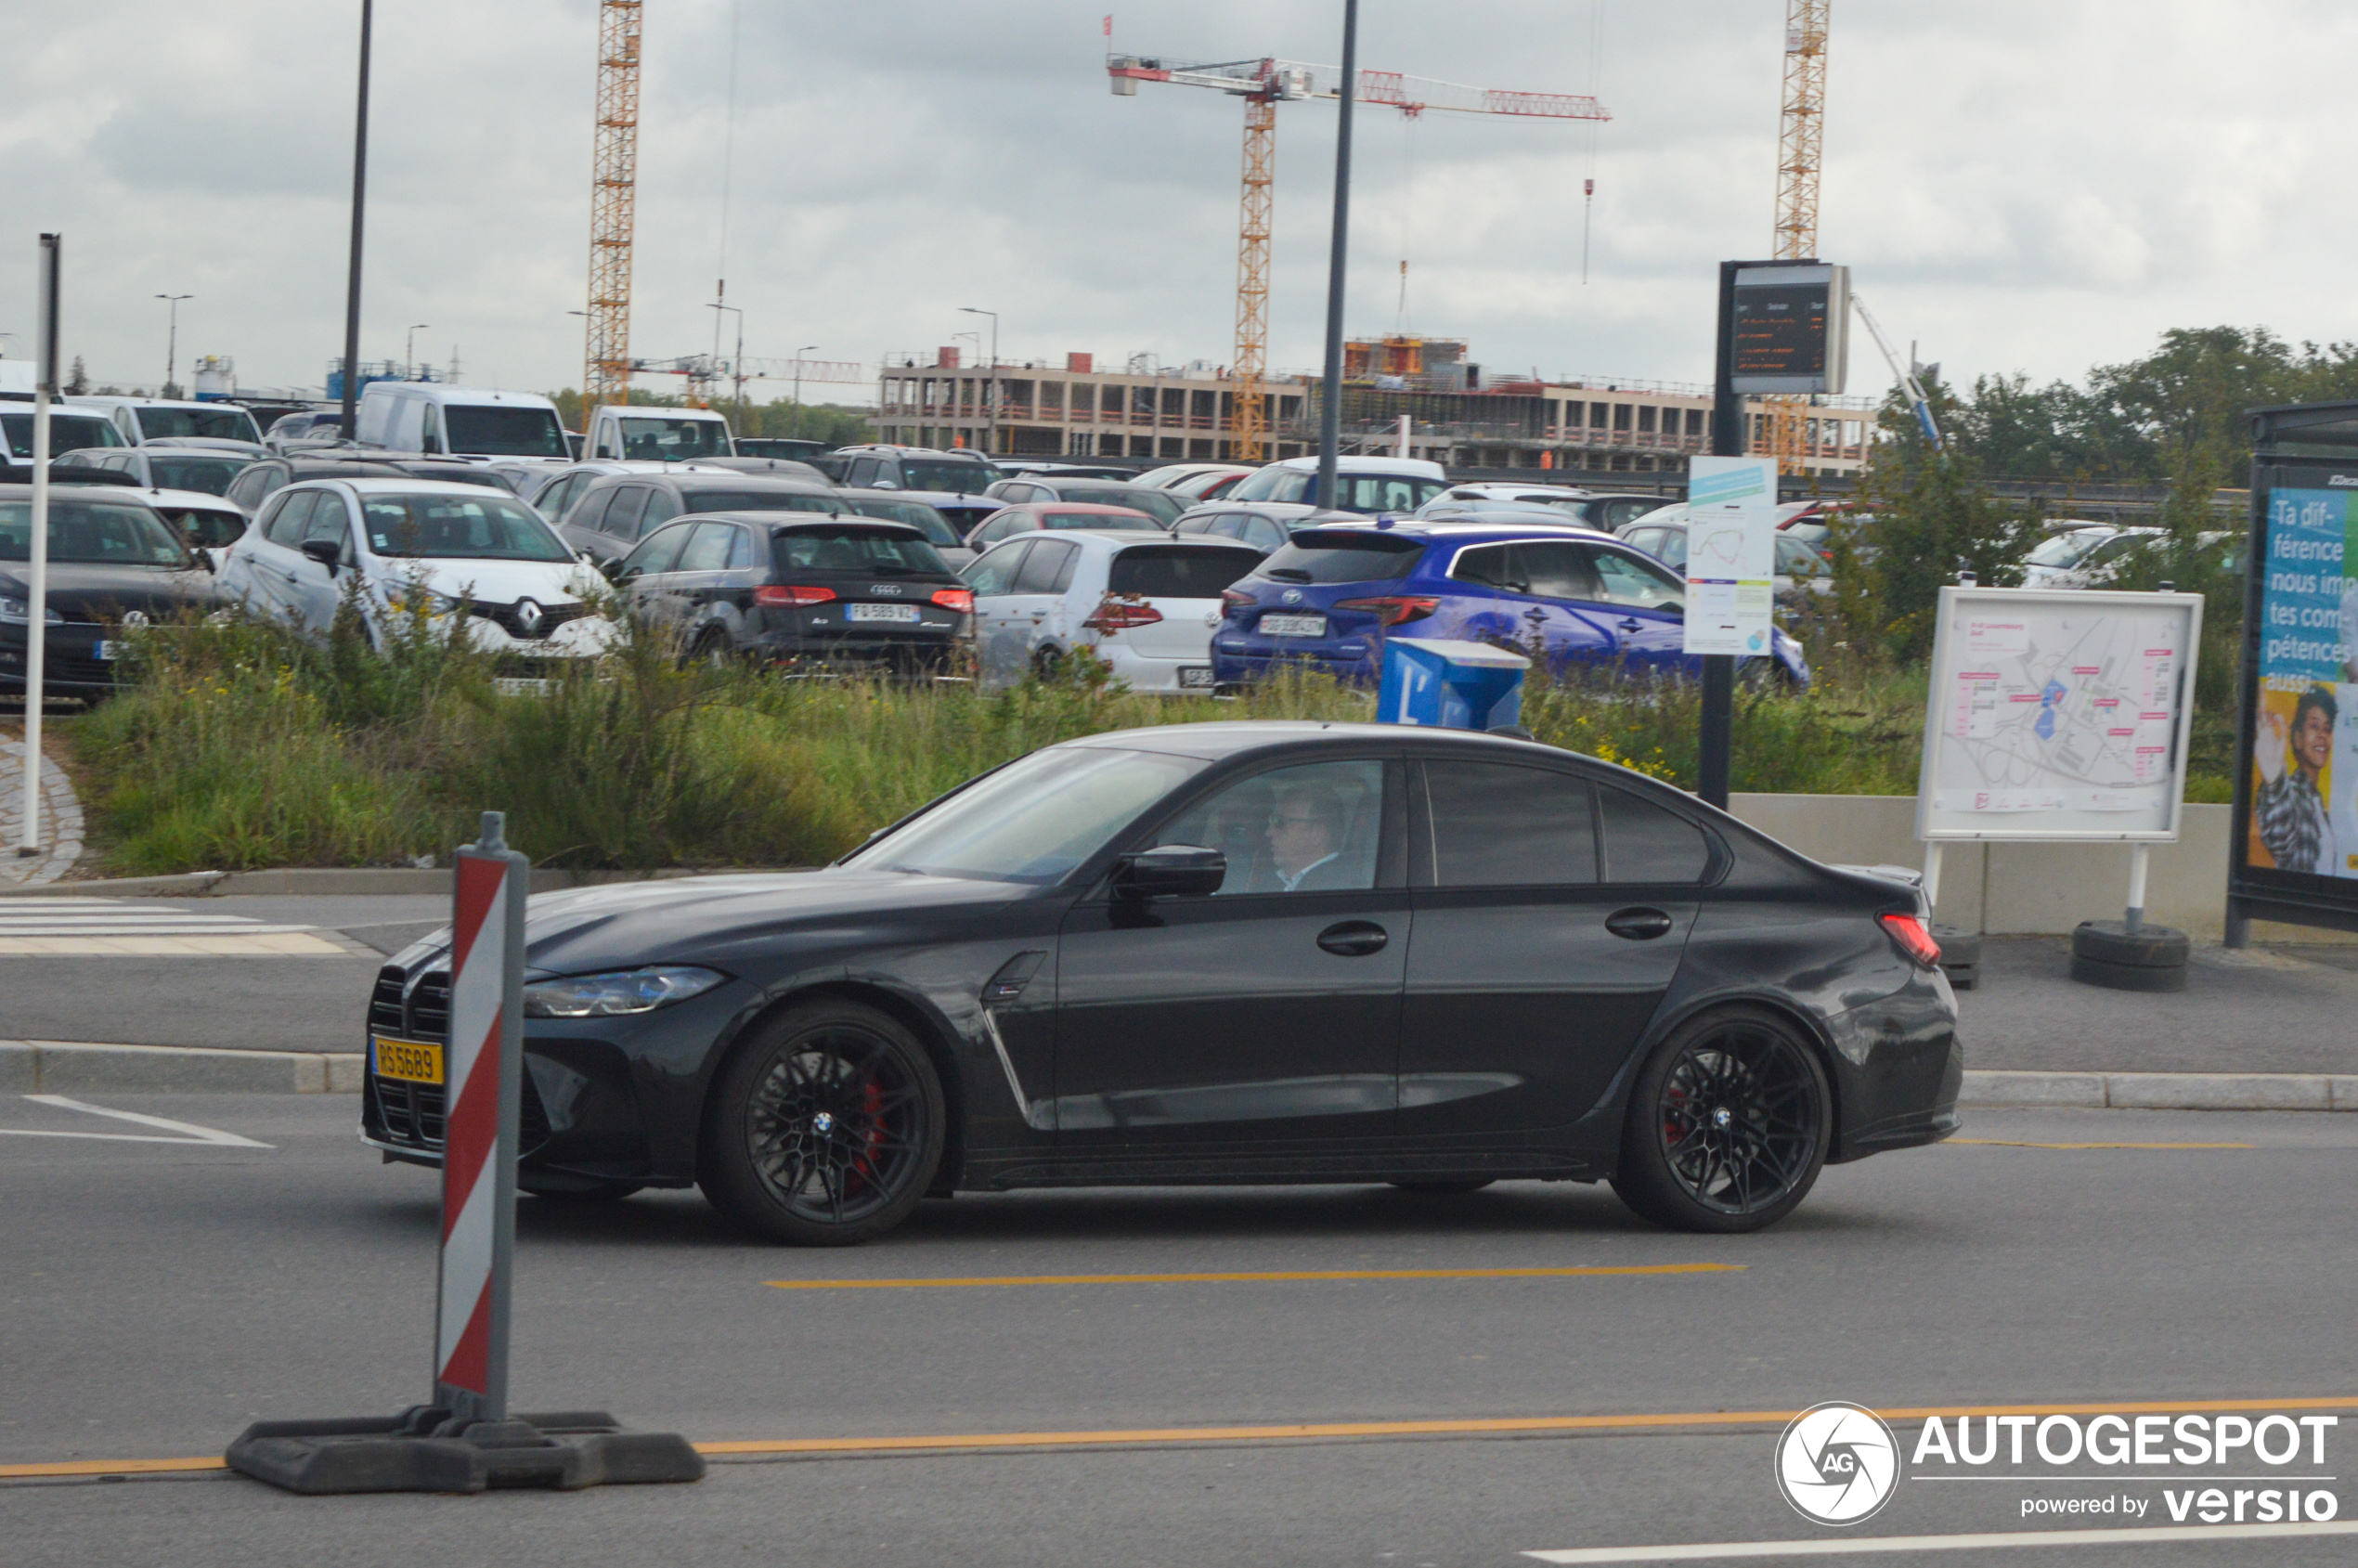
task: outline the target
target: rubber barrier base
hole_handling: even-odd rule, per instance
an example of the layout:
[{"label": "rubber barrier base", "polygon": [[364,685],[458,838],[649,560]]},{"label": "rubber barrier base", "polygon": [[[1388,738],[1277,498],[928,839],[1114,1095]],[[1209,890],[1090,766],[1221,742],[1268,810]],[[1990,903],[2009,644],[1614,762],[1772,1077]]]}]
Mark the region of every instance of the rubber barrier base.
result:
[{"label": "rubber barrier base", "polygon": [[602,1484],[694,1482],[706,1472],[704,1458],[679,1434],[628,1432],[604,1412],[567,1412],[519,1415],[499,1422],[460,1422],[436,1406],[414,1406],[394,1418],[257,1422],[232,1442],[226,1457],[229,1469],[292,1493],[320,1495],[407,1491],[478,1493],[487,1489],[535,1486],[571,1491]]}]

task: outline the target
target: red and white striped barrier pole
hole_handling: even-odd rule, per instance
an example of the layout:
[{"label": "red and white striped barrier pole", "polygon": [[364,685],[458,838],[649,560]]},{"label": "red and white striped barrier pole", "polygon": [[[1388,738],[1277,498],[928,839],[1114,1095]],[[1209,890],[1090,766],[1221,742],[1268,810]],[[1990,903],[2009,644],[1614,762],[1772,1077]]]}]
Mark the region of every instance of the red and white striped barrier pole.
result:
[{"label": "red and white striped barrier pole", "polygon": [[525,914],[529,861],[504,844],[504,813],[485,812],[478,844],[458,850],[445,1077],[447,1097],[434,1405],[460,1421],[506,1419],[510,1321],[522,1065]]}]

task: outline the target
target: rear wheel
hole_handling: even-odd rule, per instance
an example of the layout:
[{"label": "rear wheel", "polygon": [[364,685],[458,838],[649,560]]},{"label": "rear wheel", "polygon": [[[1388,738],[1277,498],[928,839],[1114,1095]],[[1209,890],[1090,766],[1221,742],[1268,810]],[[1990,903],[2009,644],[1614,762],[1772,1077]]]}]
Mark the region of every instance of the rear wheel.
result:
[{"label": "rear wheel", "polygon": [[1713,1011],[1689,1022],[1656,1047],[1639,1076],[1624,1131],[1619,1168],[1611,1179],[1615,1191],[1635,1212],[1665,1227],[1708,1233],[1735,1233],[1761,1229],[1791,1212],[1815,1183],[1831,1143],[1831,1090],[1815,1051],[1789,1022],[1766,1009],[1744,1007]]},{"label": "rear wheel", "polygon": [[1053,647],[1043,647],[1036,652],[1032,660],[1033,674],[1042,682],[1055,681],[1061,674],[1065,666],[1065,658],[1062,652]]},{"label": "rear wheel", "polygon": [[732,1224],[762,1239],[802,1245],[846,1245],[865,1241],[896,1226],[923,1199],[939,1164],[945,1139],[945,1103],[938,1077],[926,1052],[903,1026],[877,1009],[849,1002],[818,1002],[791,1009],[767,1024],[732,1056],[714,1085],[704,1130],[699,1184],[710,1202]]}]

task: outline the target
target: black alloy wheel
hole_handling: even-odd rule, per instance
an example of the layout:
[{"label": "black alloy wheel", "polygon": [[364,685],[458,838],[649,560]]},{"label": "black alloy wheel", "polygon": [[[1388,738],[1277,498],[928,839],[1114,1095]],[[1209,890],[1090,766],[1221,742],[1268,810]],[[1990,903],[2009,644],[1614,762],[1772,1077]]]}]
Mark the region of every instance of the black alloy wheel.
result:
[{"label": "black alloy wheel", "polygon": [[941,1160],[946,1125],[944,1096],[929,1056],[904,1027],[881,1011],[851,1002],[823,1001],[795,1007],[762,1027],[730,1056],[712,1090],[702,1143],[699,1183],[709,1201],[732,1223],[759,1238],[797,1245],[849,1245],[871,1239],[900,1223],[923,1199]]},{"label": "black alloy wheel", "polygon": [[1032,661],[1034,675],[1043,683],[1053,683],[1062,675],[1066,660],[1060,651],[1053,647],[1043,647],[1036,651]]},{"label": "black alloy wheel", "polygon": [[689,656],[689,663],[701,664],[715,673],[728,671],[740,661],[732,640],[725,630],[717,627],[708,628],[696,639]]},{"label": "black alloy wheel", "polygon": [[1759,1230],[1785,1216],[1806,1197],[1822,1167],[1831,1142],[1832,1108],[1828,1079],[1814,1049],[1786,1019],[1763,1008],[1717,1009],[1683,1025],[1651,1054],[1636,1084],[1626,1124],[1619,1168],[1611,1180],[1616,1192],[1637,1213],[1667,1228],[1722,1234]]}]

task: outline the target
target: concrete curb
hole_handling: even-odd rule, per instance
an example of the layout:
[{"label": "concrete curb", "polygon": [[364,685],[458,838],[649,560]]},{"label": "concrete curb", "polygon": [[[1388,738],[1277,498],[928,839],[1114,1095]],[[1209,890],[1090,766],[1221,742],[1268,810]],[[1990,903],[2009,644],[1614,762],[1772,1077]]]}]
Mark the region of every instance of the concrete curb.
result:
[{"label": "concrete curb", "polygon": [[1959,1102],[1966,1106],[2097,1108],[2358,1111],[2358,1075],[2254,1073],[2098,1072],[2006,1070],[1967,1070]]},{"label": "concrete curb", "polygon": [[357,1053],[296,1053],[30,1041],[0,1041],[0,1092],[19,1094],[65,1093],[358,1093],[362,1086],[364,1056]]},{"label": "concrete curb", "polygon": [[[290,868],[238,873],[210,871],[158,876],[89,880],[30,888],[0,887],[0,900],[13,896],[168,897],[183,898],[240,895],[292,895],[451,894],[453,874],[448,868]],[[805,867],[748,867],[695,870],[670,867],[651,873],[541,869],[531,873],[530,890],[536,893],[647,880],[672,880],[713,875],[767,874],[812,869]]]}]

